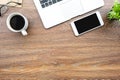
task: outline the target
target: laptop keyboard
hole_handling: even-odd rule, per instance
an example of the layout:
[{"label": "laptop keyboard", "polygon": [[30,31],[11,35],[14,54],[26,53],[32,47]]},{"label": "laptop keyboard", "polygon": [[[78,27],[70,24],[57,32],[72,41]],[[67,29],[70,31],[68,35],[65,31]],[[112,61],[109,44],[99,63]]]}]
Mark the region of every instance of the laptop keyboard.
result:
[{"label": "laptop keyboard", "polygon": [[63,0],[40,0],[41,7],[44,8],[54,4],[59,2]]}]

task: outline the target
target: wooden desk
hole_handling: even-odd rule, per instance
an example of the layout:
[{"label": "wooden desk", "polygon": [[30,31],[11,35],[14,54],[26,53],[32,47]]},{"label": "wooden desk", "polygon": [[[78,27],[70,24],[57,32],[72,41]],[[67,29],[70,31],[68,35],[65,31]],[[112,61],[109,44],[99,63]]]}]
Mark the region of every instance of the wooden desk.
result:
[{"label": "wooden desk", "polygon": [[[81,36],[77,37],[74,36],[71,28],[69,23],[73,20],[68,21],[53,28],[46,30],[43,26],[36,9],[34,5],[33,4],[33,0],[24,0],[24,3],[22,8],[9,8],[9,11],[2,17],[0,17],[0,80],[95,80],[99,79],[108,80],[114,79],[115,80],[120,80],[120,22],[116,21],[109,21],[106,17],[107,13],[110,9],[113,4],[113,0],[105,0],[105,6],[100,9],[102,16],[104,20],[105,24],[102,28],[97,29]],[[20,33],[14,33],[8,30],[8,29],[5,22],[8,15],[13,12],[19,12],[25,15],[29,20],[29,27],[28,31],[29,35],[27,37],[23,37]],[[80,18],[82,16],[80,16],[76,18]]]}]

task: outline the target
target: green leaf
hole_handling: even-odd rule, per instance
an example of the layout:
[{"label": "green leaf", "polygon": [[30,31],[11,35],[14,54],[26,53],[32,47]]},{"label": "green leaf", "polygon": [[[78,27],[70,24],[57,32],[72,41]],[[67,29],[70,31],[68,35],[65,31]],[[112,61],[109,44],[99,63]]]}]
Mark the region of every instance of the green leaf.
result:
[{"label": "green leaf", "polygon": [[112,7],[111,11],[109,11],[108,15],[108,19],[113,20],[120,20],[120,2],[117,0],[115,0],[114,3],[113,7]]}]

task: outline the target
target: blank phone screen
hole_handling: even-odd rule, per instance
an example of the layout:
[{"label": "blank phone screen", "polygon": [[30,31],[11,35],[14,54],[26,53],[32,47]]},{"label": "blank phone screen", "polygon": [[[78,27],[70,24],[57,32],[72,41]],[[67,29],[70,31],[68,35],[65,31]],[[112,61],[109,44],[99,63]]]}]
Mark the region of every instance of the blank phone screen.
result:
[{"label": "blank phone screen", "polygon": [[89,16],[74,22],[78,32],[80,34],[84,32],[94,28],[101,25],[100,24],[100,23],[96,13],[94,14],[93,14]]}]

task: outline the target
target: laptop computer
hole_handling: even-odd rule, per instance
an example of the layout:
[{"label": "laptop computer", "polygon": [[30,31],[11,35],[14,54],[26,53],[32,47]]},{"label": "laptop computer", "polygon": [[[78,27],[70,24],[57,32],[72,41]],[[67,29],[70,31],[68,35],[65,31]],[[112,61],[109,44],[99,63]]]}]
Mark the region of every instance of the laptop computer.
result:
[{"label": "laptop computer", "polygon": [[104,1],[102,0],[34,0],[34,2],[40,16],[45,28],[50,28],[61,23],[71,19],[72,18],[77,17],[75,16],[81,15],[95,9],[103,6],[104,5]]}]

